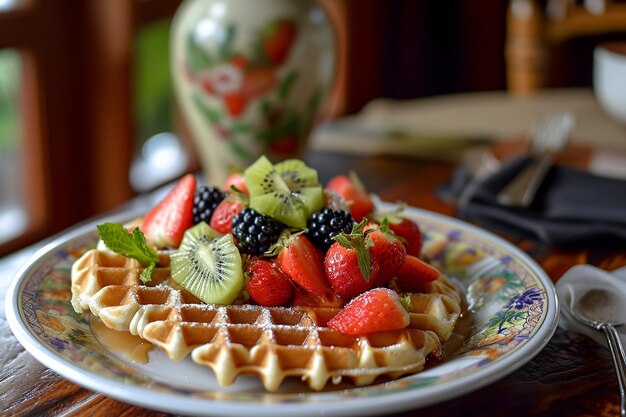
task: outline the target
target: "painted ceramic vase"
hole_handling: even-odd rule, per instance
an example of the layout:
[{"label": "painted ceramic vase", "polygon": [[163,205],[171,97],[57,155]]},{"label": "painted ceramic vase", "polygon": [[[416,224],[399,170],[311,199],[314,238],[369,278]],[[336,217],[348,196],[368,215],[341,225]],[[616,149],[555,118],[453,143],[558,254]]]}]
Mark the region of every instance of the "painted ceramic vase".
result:
[{"label": "painted ceramic vase", "polygon": [[172,28],[171,61],[175,90],[183,114],[192,132],[201,163],[210,184],[222,185],[230,172],[248,166],[262,154],[274,161],[301,155],[311,128],[318,117],[334,80],[336,57],[334,32],[325,11],[313,0],[185,0],[177,11]]}]

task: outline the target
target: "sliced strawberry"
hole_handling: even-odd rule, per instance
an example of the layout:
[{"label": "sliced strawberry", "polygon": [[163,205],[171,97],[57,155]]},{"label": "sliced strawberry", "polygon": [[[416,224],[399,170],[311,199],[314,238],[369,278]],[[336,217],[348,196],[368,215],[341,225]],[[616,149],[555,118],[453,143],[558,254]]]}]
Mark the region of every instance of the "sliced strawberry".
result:
[{"label": "sliced strawberry", "polygon": [[239,172],[235,172],[230,174],[226,181],[224,187],[224,191],[231,192],[233,187],[243,194],[247,195],[249,192],[243,174]]},{"label": "sliced strawberry", "polygon": [[247,266],[245,271],[248,278],[248,281],[245,288],[249,296],[256,304],[264,306],[279,306],[286,305],[290,300],[294,292],[294,288],[290,279],[284,274],[278,268],[274,263],[268,260],[259,259],[253,261]]},{"label": "sliced strawberry", "polygon": [[405,261],[407,252],[405,247],[400,239],[390,230],[386,218],[380,226],[371,224],[366,226],[366,230],[373,230],[368,236],[372,239],[373,245],[369,250],[371,255],[379,265],[380,271],[377,277],[371,287],[383,286],[396,274]]},{"label": "sliced strawberry", "polygon": [[375,288],[356,297],[335,315],[326,325],[331,328],[345,334],[354,335],[363,335],[371,333],[401,329],[407,327],[410,321],[410,317],[406,309],[395,292],[386,288]]},{"label": "sliced strawberry", "polygon": [[235,197],[231,196],[222,201],[216,208],[211,217],[210,224],[211,227],[220,233],[224,234],[232,232],[232,221],[235,216],[244,209],[245,205],[241,200]]},{"label": "sliced strawberry", "polygon": [[398,285],[403,291],[410,292],[420,292],[423,283],[433,281],[439,278],[441,274],[439,270],[418,258],[410,255],[407,255],[404,263],[396,275],[396,281]]},{"label": "sliced strawberry", "polygon": [[292,236],[285,244],[278,254],[277,261],[279,266],[286,275],[302,288],[321,297],[332,298],[330,287],[324,274],[323,265],[323,256],[320,250],[313,245],[304,234]]},{"label": "sliced strawberry", "polygon": [[180,180],[172,190],[153,208],[147,214],[143,220],[141,228],[149,242],[159,248],[163,248],[167,247],[176,248],[180,245],[184,232],[192,226],[193,214],[193,199],[196,188],[196,180],[193,175],[189,174]]},{"label": "sliced strawberry", "polygon": [[376,260],[371,257],[369,250],[374,243],[363,233],[364,221],[354,226],[352,233],[348,234],[341,233],[333,238],[336,242],[331,245],[326,254],[324,261],[324,267],[328,280],[335,291],[342,298],[349,299],[358,295],[371,288],[376,281],[380,269]]},{"label": "sliced strawberry", "polygon": [[353,218],[358,222],[372,213],[374,209],[373,203],[370,197],[361,182],[355,174],[351,174],[351,176],[339,175],[330,180],[325,189],[334,191],[344,198],[350,209]]}]

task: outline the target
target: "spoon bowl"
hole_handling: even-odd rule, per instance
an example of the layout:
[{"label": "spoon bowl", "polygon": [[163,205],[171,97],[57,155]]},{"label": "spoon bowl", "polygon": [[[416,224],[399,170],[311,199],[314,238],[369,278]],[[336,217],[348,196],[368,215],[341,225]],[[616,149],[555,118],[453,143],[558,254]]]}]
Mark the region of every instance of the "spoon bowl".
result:
[{"label": "spoon bowl", "polygon": [[621,402],[621,416],[626,417],[626,356],[618,334],[615,327],[622,326],[626,317],[626,308],[617,296],[612,292],[602,289],[592,289],[588,291],[576,302],[572,299],[571,311],[574,318],[580,322],[597,330],[604,332],[612,355],[614,367],[618,378]]}]

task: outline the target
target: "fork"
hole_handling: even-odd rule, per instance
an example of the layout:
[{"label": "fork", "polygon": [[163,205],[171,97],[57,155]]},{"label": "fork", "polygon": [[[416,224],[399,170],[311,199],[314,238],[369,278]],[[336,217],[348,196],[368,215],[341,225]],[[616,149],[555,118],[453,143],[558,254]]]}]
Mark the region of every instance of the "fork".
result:
[{"label": "fork", "polygon": [[497,195],[497,200],[500,204],[508,206],[528,207],[532,203],[539,188],[549,170],[553,164],[555,155],[565,147],[575,123],[575,116],[570,112],[560,112],[548,116],[540,122],[532,137],[532,158],[525,168],[516,175]]}]

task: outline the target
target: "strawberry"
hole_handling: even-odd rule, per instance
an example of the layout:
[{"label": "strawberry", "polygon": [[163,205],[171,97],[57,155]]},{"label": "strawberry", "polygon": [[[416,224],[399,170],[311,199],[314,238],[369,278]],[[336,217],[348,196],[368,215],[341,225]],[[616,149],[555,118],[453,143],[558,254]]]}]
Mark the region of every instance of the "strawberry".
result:
[{"label": "strawberry", "polygon": [[327,295],[323,297],[310,292],[308,292],[298,287],[291,302],[292,307],[311,307],[334,308],[336,309],[341,307],[346,303],[341,298],[332,291],[328,291]]},{"label": "strawberry", "polygon": [[193,175],[189,174],[182,178],[170,192],[154,207],[147,213],[140,227],[149,242],[159,248],[171,247],[176,248],[180,245],[184,232],[192,226],[193,214],[193,200],[196,189],[196,180]]},{"label": "strawberry", "polygon": [[360,180],[354,173],[351,173],[350,177],[343,175],[336,176],[330,180],[325,189],[334,191],[344,198],[349,207],[353,218],[358,222],[373,212],[374,206],[372,201]]},{"label": "strawberry", "polygon": [[385,218],[379,227],[373,224],[366,225],[366,230],[373,230],[369,235],[374,245],[369,249],[371,255],[379,266],[380,272],[372,284],[372,287],[383,286],[396,274],[405,261],[407,252],[405,247],[400,239],[390,230],[386,219]]},{"label": "strawberry", "polygon": [[293,235],[283,243],[283,247],[278,254],[277,262],[282,271],[288,276],[297,284],[305,290],[321,297],[332,298],[331,291],[323,269],[323,256],[321,251],[312,244],[304,234]]},{"label": "strawberry", "polygon": [[245,272],[248,278],[245,289],[249,296],[256,304],[264,306],[279,306],[286,305],[292,297],[294,290],[293,286],[289,278],[278,269],[270,260],[258,259],[252,261],[246,268]]},{"label": "strawberry", "polygon": [[224,186],[224,191],[231,192],[233,187],[243,194],[247,195],[249,192],[243,174],[239,172],[232,172],[227,179]]},{"label": "strawberry", "polygon": [[266,55],[272,64],[279,65],[283,62],[288,54],[297,34],[297,27],[294,22],[286,20],[279,20],[271,23],[263,32],[263,37],[262,42]]},{"label": "strawberry", "polygon": [[364,293],[355,298],[338,312],[333,318],[328,321],[327,326],[341,333],[358,336],[378,332],[402,329],[409,325],[410,319],[407,310],[396,293],[390,289],[384,288],[375,288]]},{"label": "strawberry", "polygon": [[410,292],[420,292],[424,282],[429,282],[438,279],[441,274],[439,270],[418,258],[410,255],[407,255],[404,263],[396,275],[396,282],[403,291]]},{"label": "strawberry", "polygon": [[234,197],[228,197],[220,203],[216,208],[211,217],[210,224],[211,227],[220,233],[224,234],[232,232],[232,221],[235,216],[244,209],[245,206],[241,199]]},{"label": "strawberry", "polygon": [[341,233],[333,238],[336,242],[331,245],[326,254],[324,261],[324,267],[328,280],[335,291],[342,298],[349,299],[371,288],[379,273],[379,266],[375,259],[371,258],[369,250],[373,243],[363,232],[365,221],[354,226],[352,233],[348,234]]},{"label": "strawberry", "polygon": [[387,218],[389,228],[402,240],[406,248],[407,254],[417,257],[420,257],[423,240],[421,231],[417,223],[412,220],[405,217],[401,214],[404,208],[405,207],[401,206],[393,212],[381,213],[376,213],[374,218],[378,223],[382,223]]},{"label": "strawberry", "polygon": [[403,239],[407,254],[412,256],[419,257],[420,255],[423,242],[421,231],[417,223],[407,218],[402,218],[398,223],[389,221],[389,228],[398,236]]}]

